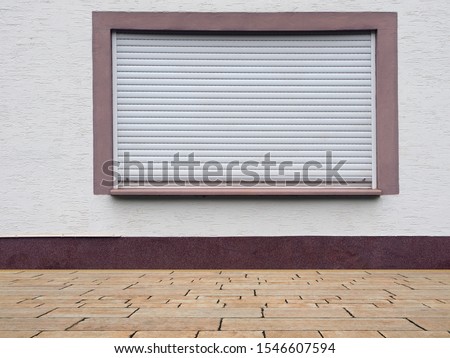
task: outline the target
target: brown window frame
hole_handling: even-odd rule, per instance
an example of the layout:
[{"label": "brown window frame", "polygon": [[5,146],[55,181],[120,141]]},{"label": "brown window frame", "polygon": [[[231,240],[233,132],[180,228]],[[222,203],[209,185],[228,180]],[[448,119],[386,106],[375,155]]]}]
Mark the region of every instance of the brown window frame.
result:
[{"label": "brown window frame", "polygon": [[[93,26],[92,30],[93,52],[93,109],[94,159],[93,163],[94,194],[127,195],[381,195],[399,194],[398,139],[397,28],[397,13],[379,12],[278,13],[195,13],[119,12],[92,12]],[[107,171],[104,163],[111,163],[113,159],[113,110],[112,87],[112,53],[111,42],[112,34],[114,30],[143,31],[232,31],[238,32],[253,31],[275,32],[326,31],[376,31],[376,121],[377,189],[339,188],[311,188],[239,187],[184,187],[126,188],[114,189],[112,173]]]}]

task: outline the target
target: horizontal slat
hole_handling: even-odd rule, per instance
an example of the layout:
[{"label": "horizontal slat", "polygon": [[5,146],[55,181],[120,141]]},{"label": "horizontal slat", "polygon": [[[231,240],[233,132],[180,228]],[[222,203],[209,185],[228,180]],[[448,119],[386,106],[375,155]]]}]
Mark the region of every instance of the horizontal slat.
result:
[{"label": "horizontal slat", "polygon": [[[251,182],[255,183],[255,178],[251,175],[240,175],[236,174],[230,175],[228,181],[226,175],[220,176],[212,176],[207,177],[200,174],[193,177],[198,181],[201,182],[211,181],[219,179],[219,183],[234,182]],[[172,183],[176,181],[170,175],[168,179],[164,173],[155,173],[149,177],[150,176],[145,175],[138,176],[140,175],[127,176],[126,180],[137,182],[168,182]],[[367,184],[370,183],[371,179],[370,173],[359,176],[351,175],[353,176],[341,176],[345,182],[340,185],[355,183]],[[290,175],[278,175],[273,174],[270,179],[274,181],[282,183],[284,182],[288,182],[295,179],[297,183],[305,183],[306,177]],[[307,179],[310,183],[314,180],[320,179],[322,183],[328,182],[339,183],[339,181],[335,177],[327,179],[325,175],[316,175],[310,174]],[[187,173],[185,174],[180,174],[179,179],[184,182],[190,183],[189,179],[191,179]],[[258,183],[264,184],[264,176],[260,174]],[[120,176],[124,177],[126,176],[122,175]]]},{"label": "horizontal slat", "polygon": [[177,137],[269,137],[290,138],[290,137],[301,138],[371,138],[371,134],[370,130],[364,131],[348,131],[344,130],[336,131],[331,130],[326,127],[321,131],[306,131],[298,126],[291,126],[284,129],[276,125],[269,126],[269,128],[264,128],[260,125],[249,125],[245,126],[241,125],[230,125],[224,129],[223,126],[217,126],[209,125],[202,126],[186,125],[184,130],[177,125],[165,126],[163,124],[159,125],[119,124],[117,127],[119,137],[128,136]]},{"label": "horizontal slat", "polygon": [[318,143],[327,145],[338,144],[347,144],[351,145],[358,144],[371,144],[371,138],[364,137],[326,138],[320,138],[316,137],[308,138],[284,137],[280,135],[277,136],[266,133],[266,136],[250,136],[241,134],[237,136],[216,136],[212,135],[206,136],[198,136],[193,133],[189,136],[154,136],[152,132],[121,131],[118,137],[118,142],[119,146],[123,143],[142,143],[155,144],[160,143],[173,144],[178,147],[180,143],[191,144],[210,144],[214,146],[217,144],[252,144],[257,143],[270,145],[275,144],[285,144],[289,145],[300,144],[313,144],[318,145]]},{"label": "horizontal slat", "polygon": [[371,56],[370,53],[303,53],[278,53],[274,50],[270,53],[259,53],[256,60],[254,53],[241,53],[230,51],[228,52],[216,53],[215,50],[207,53],[194,52],[196,53],[184,52],[158,52],[154,51],[146,52],[126,52],[122,50],[116,54],[117,60],[124,60],[128,59],[137,60],[153,60],[162,59],[168,62],[182,60],[192,60],[201,61],[206,60],[210,61],[214,60],[218,60],[222,61],[227,60],[239,61],[243,60],[260,61],[266,60],[271,61],[277,60],[278,61],[296,60],[301,61],[312,60],[316,61],[329,60],[334,60],[338,61],[347,60],[351,61],[360,60],[370,60]]},{"label": "horizontal slat", "polygon": [[[142,116],[128,117],[120,116],[118,119],[118,124],[123,124],[150,125],[154,129],[167,129],[163,126],[168,124],[170,130],[200,129],[207,130],[232,129],[239,124],[239,130],[257,130],[261,125],[260,129],[277,130],[277,126],[286,126],[278,128],[280,130],[311,130],[302,126],[309,125],[319,126],[318,130],[366,130],[365,128],[355,127],[355,125],[371,125],[370,116],[353,113],[352,117],[327,112],[322,116],[315,113],[308,113],[308,118],[306,115],[290,116],[279,117],[269,116],[259,116],[246,113],[247,117],[238,114],[229,117],[219,116],[213,117],[205,115],[196,117],[191,115],[186,117],[168,116],[161,117],[151,116]],[[177,129],[176,125],[188,125]],[[342,125],[344,127],[326,127],[329,125],[334,126],[338,126]],[[242,127],[245,125],[250,127]]]},{"label": "horizontal slat", "polygon": [[317,100],[345,100],[349,101],[359,99],[370,100],[372,95],[368,92],[356,92],[351,94],[344,92],[329,92],[314,93],[304,92],[249,92],[245,91],[223,92],[197,91],[147,91],[145,92],[118,92],[117,97],[118,101],[125,101],[130,100],[137,101],[140,99],[148,99],[152,100],[163,99],[175,100],[190,99],[215,99],[235,99],[239,100],[248,99],[285,99],[300,100],[304,99]]},{"label": "horizontal slat", "polygon": [[176,80],[183,79],[218,80],[248,80],[290,80],[288,81],[297,80],[343,80],[347,81],[352,80],[370,80],[371,76],[370,73],[292,73],[260,72],[246,73],[238,72],[234,73],[230,72],[160,72],[149,72],[123,71],[118,73],[117,77],[120,81],[125,80],[129,81],[133,79],[138,79],[142,80],[149,79],[162,79],[164,80],[169,79]]},{"label": "horizontal slat", "polygon": [[[358,179],[355,181],[346,180],[345,185],[334,180],[332,184],[322,180],[319,185],[296,181],[294,184],[288,180],[281,179],[272,184],[270,184],[271,188],[261,190],[261,187],[266,185],[263,180],[259,183],[249,182],[249,179],[237,179],[231,183],[221,180],[218,186],[212,182],[212,178],[210,183],[206,183],[198,185],[192,185],[183,180],[184,184],[176,183],[172,180],[163,179],[155,178],[153,184],[146,181],[142,182],[128,181],[119,184],[117,189],[111,189],[111,195],[178,195],[247,195],[272,195],[276,196],[283,195],[361,195],[379,196],[381,192],[371,188],[371,183],[366,180]],[[307,193],[301,193],[304,189]],[[224,185],[229,185],[228,189]]]},{"label": "horizontal slat", "polygon": [[[236,149],[216,150],[218,149],[195,149],[195,157],[256,157],[263,158],[269,151],[265,149],[256,150],[248,149],[244,150]],[[192,150],[183,150],[179,151],[168,148],[164,149],[151,151],[143,149],[118,149],[117,152],[119,157],[124,156],[125,153],[130,153],[131,156],[135,157],[139,156],[144,157],[172,157],[177,153],[181,156],[186,156],[193,152]],[[308,158],[306,161],[310,158],[317,157],[324,158],[326,154],[326,149],[307,150],[300,151],[294,148],[292,149],[282,149],[274,151],[270,151],[271,156],[279,158],[283,157],[290,158],[294,157],[299,158]],[[338,150],[333,150],[332,157],[337,160],[346,159],[353,160],[352,158],[363,158],[371,160],[371,150],[360,151]]]},{"label": "horizontal slat", "polygon": [[326,106],[337,105],[348,105],[371,106],[371,99],[355,99],[351,98],[347,99],[307,99],[285,98],[277,98],[273,99],[265,98],[218,98],[214,99],[210,98],[122,98],[118,97],[118,105],[126,106],[135,105],[143,106],[142,105],[203,105],[284,105],[288,106],[297,105],[322,105]]},{"label": "horizontal slat", "polygon": [[117,39],[117,43],[118,47],[123,46],[132,46],[185,47],[191,46],[194,47],[201,47],[205,48],[210,47],[214,48],[221,47],[230,47],[234,48],[239,47],[247,49],[250,48],[265,48],[269,50],[281,47],[288,47],[292,48],[301,47],[308,47],[312,48],[319,47],[366,47],[370,48],[370,37],[367,39],[354,40],[348,39],[343,40],[335,39],[325,39],[321,40],[313,38],[309,39],[297,37],[292,39],[282,38],[255,39],[255,38],[246,40],[238,37],[225,39],[214,38],[202,39],[198,37],[184,37],[175,40],[173,36],[165,38],[157,37],[139,40],[135,39],[131,40]]},{"label": "horizontal slat", "polygon": [[118,92],[132,91],[138,95],[142,92],[153,91],[171,91],[176,92],[183,91],[187,92],[196,91],[225,92],[231,92],[235,91],[240,92],[278,92],[282,91],[284,93],[331,93],[335,92],[342,93],[346,93],[360,92],[370,93],[372,87],[368,86],[340,85],[328,85],[294,86],[286,84],[282,85],[234,85],[236,86],[228,85],[205,84],[199,85],[179,85],[117,85]]},{"label": "horizontal slat", "polygon": [[370,74],[371,70],[371,66],[354,66],[356,65],[334,67],[329,64],[315,64],[311,66],[305,66],[304,62],[301,66],[293,66],[277,67],[276,70],[273,66],[243,67],[236,66],[231,63],[223,66],[187,66],[180,64],[176,66],[164,64],[160,66],[148,65],[141,63],[143,64],[129,65],[122,65],[117,67],[119,74],[124,72],[145,73],[171,72],[176,73],[244,73],[242,74],[256,73],[333,73],[337,74],[342,73],[361,73]]},{"label": "horizontal slat", "polygon": [[341,66],[349,66],[353,67],[358,66],[371,66],[371,60],[324,60],[318,59],[310,60],[306,59],[302,60],[267,60],[263,59],[245,60],[228,60],[178,59],[180,60],[172,59],[142,59],[130,58],[124,59],[118,58],[117,63],[118,67],[123,66],[142,65],[142,64],[154,66],[167,66],[169,63],[174,66],[180,65],[185,66],[207,66],[212,67],[227,66],[229,65],[243,67],[268,66],[275,68],[287,66],[295,67],[306,66],[328,66],[332,67]]},{"label": "horizontal slat", "polygon": [[[214,166],[207,177],[204,172],[200,170],[192,170],[190,175],[188,169],[180,169],[177,176],[185,180],[193,177],[199,180],[204,180],[218,178],[227,178],[235,180],[237,179],[252,180],[257,175],[261,178],[267,178],[265,170],[251,167],[247,168],[247,170],[253,173],[244,172],[239,169],[227,170],[224,168],[223,173],[217,173],[216,169]],[[121,176],[123,177],[141,181],[150,180],[158,178],[162,178],[168,175],[172,177],[174,173],[172,170],[167,171],[157,170],[148,171],[144,169],[140,171],[135,169],[131,169],[128,171],[122,170],[118,170]],[[345,180],[360,181],[365,180],[370,181],[371,175],[371,171],[357,170],[343,170],[339,170],[339,175]],[[304,177],[302,168],[297,170],[287,171],[283,174],[276,171],[269,171],[272,180],[303,178],[307,179],[305,175]],[[309,180],[316,179],[327,179],[327,174],[326,170],[313,170],[313,168],[309,168],[307,172],[307,177]]]},{"label": "horizontal slat", "polygon": [[[232,163],[218,160],[218,161],[201,162],[195,165],[193,169],[197,172],[201,172],[210,166],[221,165],[224,169],[228,167],[237,173],[244,168],[250,168],[256,171],[265,171],[261,161],[254,162],[240,160],[237,167],[237,160],[233,160]],[[302,171],[303,169],[311,171],[312,173],[325,172],[327,166],[324,160],[313,160],[302,163],[284,163],[282,169],[271,165],[270,172],[278,173],[280,170],[291,171]],[[142,162],[138,167],[135,162],[121,162],[116,168],[119,170],[123,170],[127,167],[130,172],[138,172],[139,168],[143,168],[143,170],[153,170],[157,171],[165,169],[165,164],[153,162]],[[350,172],[363,172],[366,174],[371,171],[371,164],[351,164],[345,163],[339,166],[339,170]],[[172,162],[173,157],[169,162],[169,171],[173,170]],[[187,170],[187,167],[182,165],[179,170]],[[334,166],[337,164],[331,164]]]},{"label": "horizontal slat", "polygon": [[[137,177],[140,175],[143,177],[153,174],[154,175],[162,175],[164,172],[169,173],[174,173],[173,168],[165,169],[151,169],[141,168],[139,169],[134,166],[128,169],[127,177]],[[345,170],[343,166],[338,172],[342,177],[363,178],[369,178],[371,174],[371,170]],[[318,169],[314,166],[310,166],[304,170],[309,172],[309,177],[325,177],[327,172],[325,168]],[[225,175],[227,171],[238,177],[246,177],[250,176],[240,168],[230,166],[228,169],[224,165],[223,170]],[[296,168],[290,169],[285,168],[285,175],[294,177],[294,173],[300,173],[296,175],[302,176],[303,169],[300,167]],[[245,169],[257,173],[263,176],[265,172],[264,167],[255,167],[250,165]],[[191,171],[195,176],[199,177],[206,172],[201,168],[193,168]],[[182,176],[188,176],[190,170],[183,166],[182,168],[179,168],[179,174]],[[281,172],[276,169],[268,171],[275,177],[283,177]],[[216,173],[216,166],[212,165],[209,169],[212,174]],[[123,175],[126,171],[122,168],[116,168]]]},{"label": "horizontal slat", "polygon": [[[283,156],[271,155],[270,159],[278,163],[285,162],[289,162],[293,165],[302,165],[313,160],[324,164],[328,162],[334,165],[339,163],[340,161],[345,160],[345,166],[349,168],[358,168],[371,169],[371,159],[368,157],[351,157],[347,158],[331,156],[330,158],[326,158],[324,151],[321,156],[307,158],[309,157],[293,156]],[[201,153],[195,153],[194,160],[202,163],[214,161],[222,163],[226,163],[237,160],[242,163],[246,161],[254,161],[261,163],[265,160],[265,156],[250,156],[244,153],[236,156],[231,156],[221,153],[218,155],[212,155],[206,156],[201,154]],[[128,152],[125,156],[125,150],[116,159],[121,163],[133,161],[138,161],[143,163],[145,167],[147,162],[151,162],[155,165],[161,165],[162,161],[172,162],[176,158],[172,155],[162,156],[157,156],[152,154],[146,155],[138,155],[137,151]],[[179,160],[188,160],[188,155],[178,155]],[[149,153],[144,151],[143,153]]]},{"label": "horizontal slat", "polygon": [[[161,123],[160,124],[150,125],[154,136],[168,135],[179,136],[191,135],[196,132],[198,136],[215,134],[218,135],[217,131],[221,131],[224,136],[230,136],[234,134],[227,132],[233,129],[240,135],[249,135],[249,133],[256,132],[267,135],[269,133],[276,135],[277,131],[282,132],[288,132],[293,133],[293,136],[304,137],[351,137],[366,136],[371,132],[371,128],[370,124],[340,125],[336,125],[320,124],[316,125],[312,124],[308,125],[274,125],[268,128],[258,124],[253,125],[249,124],[224,125],[220,124],[198,125],[189,124],[185,125],[174,123],[175,124]],[[148,130],[147,124],[144,130]],[[119,127],[119,135],[122,133]],[[238,129],[235,125],[239,125]]]},{"label": "horizontal slat", "polygon": [[310,105],[288,104],[280,105],[251,104],[244,105],[232,104],[226,104],[220,105],[212,103],[210,104],[201,104],[197,105],[191,104],[159,104],[149,105],[151,104],[136,105],[132,104],[128,105],[117,105],[118,115],[130,115],[132,112],[138,115],[145,113],[152,116],[152,112],[164,111],[175,112],[191,111],[189,112],[232,111],[242,113],[265,109],[269,112],[299,112],[303,113],[312,112],[363,112],[370,113],[371,111],[370,105]]},{"label": "horizontal slat", "polygon": [[313,110],[309,111],[287,110],[274,112],[267,110],[268,111],[244,110],[231,110],[227,108],[220,110],[192,110],[184,111],[178,110],[142,111],[118,111],[118,116],[121,121],[121,117],[145,117],[147,118],[160,117],[203,118],[219,118],[225,114],[226,114],[228,118],[257,118],[258,120],[261,118],[330,118],[368,118],[370,115],[370,111],[332,111],[334,110],[318,112]]},{"label": "horizontal slat", "polygon": [[[370,86],[371,82],[370,80],[354,79],[324,80],[326,79],[310,80],[292,79],[288,80],[284,79],[247,79],[226,79],[214,80],[214,84],[218,86],[299,86],[297,87],[306,86]],[[129,79],[117,79],[117,86],[126,85],[148,86],[175,85],[198,86],[211,84],[212,80],[210,79],[197,79],[183,78],[162,79],[141,79],[137,78]]]},{"label": "horizontal slat", "polygon": [[[311,34],[281,34],[283,35],[275,34],[222,34],[218,33],[200,34],[164,34],[160,33],[156,34],[142,33],[133,33],[117,32],[117,43],[120,44],[120,41],[131,41],[129,40],[149,41],[156,40],[165,42],[174,40],[174,36],[184,40],[205,40],[228,41],[232,40],[239,41],[266,41],[270,40],[285,41],[289,41],[293,40],[298,41],[299,38],[303,40],[313,40],[317,41],[326,40],[330,41],[330,35],[317,33]],[[350,40],[351,41],[370,40],[370,32],[365,32],[363,33],[353,33],[349,34],[343,33],[336,33],[332,35],[332,39],[336,41]]]},{"label": "horizontal slat", "polygon": [[[205,168],[201,165],[191,168],[191,172],[200,175],[208,171],[212,173],[217,172],[217,168],[222,168],[224,172],[228,171],[236,175],[247,176],[246,170],[250,170],[263,175],[266,170],[263,166],[250,163],[244,165],[235,163],[219,165],[219,164],[212,162]],[[148,173],[157,175],[164,172],[173,173],[177,171],[177,170],[169,164],[168,169],[160,167],[144,167],[143,165],[129,164],[125,165],[123,164],[114,169],[123,173],[128,172],[129,176],[147,175]],[[316,177],[325,176],[327,172],[326,164],[321,165],[311,162],[311,165],[305,167],[301,165],[295,166],[291,166],[284,168],[284,172],[289,175],[296,173],[302,174],[303,171],[308,171],[310,175]],[[361,177],[369,177],[371,174],[371,169],[346,169],[345,164],[341,167],[339,166],[336,170],[344,176]],[[273,167],[267,171],[274,175],[282,175],[283,171],[275,167]],[[185,165],[183,165],[178,168],[179,173],[187,175],[189,172],[189,168]],[[327,174],[331,175],[331,169],[329,169]],[[124,167],[128,168],[126,171]]]},{"label": "horizontal slat", "polygon": [[146,149],[150,150],[167,149],[172,149],[173,151],[190,150],[199,150],[203,149],[214,150],[264,150],[268,151],[275,150],[281,150],[288,149],[301,151],[302,150],[316,150],[320,149],[325,150],[339,150],[350,151],[365,150],[363,151],[371,150],[371,145],[361,144],[344,145],[340,144],[326,144],[322,143],[310,144],[292,144],[288,143],[284,144],[267,144],[262,141],[258,144],[254,143],[243,143],[239,144],[231,143],[227,144],[215,143],[213,142],[209,144],[205,143],[157,143],[157,144],[133,142],[120,142],[117,149]]},{"label": "horizontal slat", "polygon": [[110,194],[116,196],[159,196],[163,195],[180,196],[189,196],[198,195],[207,196],[230,195],[236,196],[240,195],[247,196],[321,196],[331,195],[346,196],[378,196],[382,194],[381,190],[372,188],[370,183],[348,183],[344,186],[339,184],[330,185],[326,183],[313,187],[302,184],[290,184],[278,183],[274,185],[257,185],[225,184],[217,186],[207,185],[203,185],[199,186],[170,184],[161,186],[160,185],[137,183],[120,183],[116,189],[111,189]]},{"label": "horizontal slat", "polygon": [[[158,43],[139,45],[131,45],[126,41],[118,40],[119,49],[116,53],[120,55],[126,54],[152,53],[167,54],[192,54],[196,55],[211,54],[216,54],[231,55],[242,54],[242,46],[215,46],[212,52],[210,47],[197,46],[169,46]],[[271,55],[275,53],[284,55],[301,54],[327,55],[331,54],[335,55],[344,54],[370,54],[371,50],[370,46],[350,46],[346,47],[340,46],[339,47],[315,46],[313,48],[306,46],[277,46],[276,48],[264,46],[254,47],[246,47],[245,54]]]}]

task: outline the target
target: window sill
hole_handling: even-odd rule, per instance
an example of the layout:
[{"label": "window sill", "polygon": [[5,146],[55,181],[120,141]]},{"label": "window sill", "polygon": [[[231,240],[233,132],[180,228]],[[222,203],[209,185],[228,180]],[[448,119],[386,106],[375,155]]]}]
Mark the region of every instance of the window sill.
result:
[{"label": "window sill", "polygon": [[116,196],[147,196],[170,195],[190,196],[199,195],[238,195],[253,196],[260,195],[283,196],[347,196],[379,196],[383,193],[380,189],[356,188],[347,188],[343,189],[331,188],[316,188],[312,189],[300,188],[275,188],[271,187],[267,188],[261,187],[257,188],[231,187],[170,187],[164,188],[127,188],[111,189],[109,194]]}]

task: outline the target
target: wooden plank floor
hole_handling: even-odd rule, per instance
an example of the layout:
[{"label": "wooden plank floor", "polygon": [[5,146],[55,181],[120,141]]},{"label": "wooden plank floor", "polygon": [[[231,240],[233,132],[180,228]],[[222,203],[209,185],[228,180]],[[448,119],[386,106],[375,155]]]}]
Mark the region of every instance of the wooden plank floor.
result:
[{"label": "wooden plank floor", "polygon": [[450,337],[450,270],[428,271],[396,270],[388,271],[322,270],[318,271],[302,270],[181,270],[72,270],[16,271],[0,270],[0,337],[252,337],[267,338],[292,337],[304,338],[365,337]]}]

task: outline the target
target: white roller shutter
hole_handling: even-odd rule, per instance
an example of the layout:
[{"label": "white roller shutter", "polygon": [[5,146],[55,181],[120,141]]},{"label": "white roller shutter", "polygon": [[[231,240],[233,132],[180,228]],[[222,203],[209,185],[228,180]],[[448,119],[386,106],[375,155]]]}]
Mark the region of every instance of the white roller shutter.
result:
[{"label": "white roller shutter", "polygon": [[[191,152],[200,163],[192,172],[200,179],[204,169],[202,164],[208,161],[218,161],[225,168],[232,161],[263,161],[267,152],[275,162],[291,161],[293,166],[286,166],[281,173],[277,165],[270,169],[271,178],[276,181],[293,180],[295,171],[302,175],[305,163],[312,161],[321,163],[322,167],[311,165],[308,172],[310,180],[322,179],[326,184],[326,153],[331,150],[333,166],[341,160],[346,160],[338,172],[351,187],[375,188],[375,131],[374,34],[244,35],[202,35],[114,33],[113,42],[114,156],[120,163],[121,184],[126,182],[139,183],[139,171],[134,164],[124,172],[125,160],[141,162],[145,170],[152,168],[152,178],[159,181],[163,175],[164,162],[172,162],[176,153],[185,161]],[[229,168],[234,181],[251,179],[238,167]],[[249,167],[264,179],[268,172],[260,165]],[[181,168],[180,179],[187,180],[188,168]],[[223,181],[227,181],[224,168]]]}]

